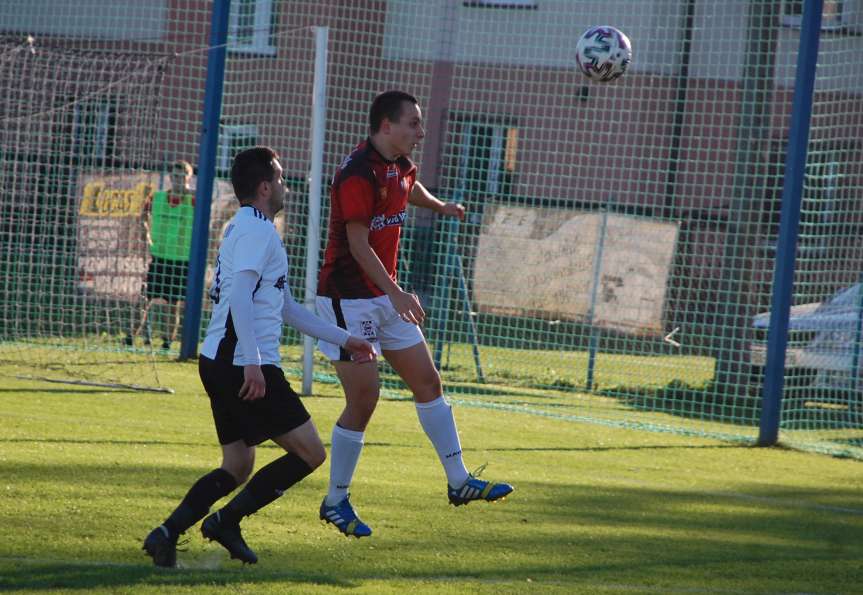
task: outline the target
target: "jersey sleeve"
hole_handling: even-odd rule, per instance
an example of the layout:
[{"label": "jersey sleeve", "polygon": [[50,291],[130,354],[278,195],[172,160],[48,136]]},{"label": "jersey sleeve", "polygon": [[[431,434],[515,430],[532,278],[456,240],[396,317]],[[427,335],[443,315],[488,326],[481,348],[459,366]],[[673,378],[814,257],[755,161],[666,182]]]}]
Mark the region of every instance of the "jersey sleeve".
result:
[{"label": "jersey sleeve", "polygon": [[289,288],[285,286],[284,293],[284,301],[282,311],[283,322],[293,327],[306,335],[332,343],[343,347],[350,337],[348,331],[324,320],[295,301]]},{"label": "jersey sleeve", "polygon": [[373,215],[374,201],[374,192],[371,184],[368,180],[358,176],[351,176],[344,180],[338,187],[335,198],[342,213],[343,220],[370,223]]},{"label": "jersey sleeve", "polygon": [[[270,245],[264,246],[261,245],[261,231],[248,225],[236,238],[234,246],[233,264],[234,273],[238,273],[242,271],[253,271],[260,277],[263,271],[267,259],[270,252]],[[268,237],[268,241],[272,238]]]},{"label": "jersey sleeve", "polygon": [[242,356],[242,360],[236,363],[240,365],[261,365],[261,360],[260,352],[257,345],[255,334],[253,306],[253,296],[258,277],[250,270],[243,270],[234,276],[234,284],[229,301],[229,307]]}]

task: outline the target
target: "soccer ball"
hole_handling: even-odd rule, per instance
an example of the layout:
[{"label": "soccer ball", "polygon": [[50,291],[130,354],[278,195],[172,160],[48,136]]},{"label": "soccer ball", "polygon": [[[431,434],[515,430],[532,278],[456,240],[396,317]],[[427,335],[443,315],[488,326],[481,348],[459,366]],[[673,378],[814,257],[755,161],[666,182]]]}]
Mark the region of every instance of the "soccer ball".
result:
[{"label": "soccer ball", "polygon": [[587,78],[597,82],[608,82],[618,78],[625,72],[632,58],[632,53],[630,41],[626,35],[616,28],[609,26],[596,26],[590,28],[582,34],[576,46],[576,61],[579,69]]}]

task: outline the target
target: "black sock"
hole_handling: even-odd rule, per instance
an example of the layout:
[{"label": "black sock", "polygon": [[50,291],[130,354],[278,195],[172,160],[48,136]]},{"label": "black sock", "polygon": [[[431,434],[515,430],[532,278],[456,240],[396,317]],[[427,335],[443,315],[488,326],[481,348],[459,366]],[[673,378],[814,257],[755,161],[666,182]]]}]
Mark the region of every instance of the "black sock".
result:
[{"label": "black sock", "polygon": [[230,473],[223,469],[219,468],[201,477],[189,490],[181,503],[163,524],[173,537],[178,536],[205,516],[214,503],[234,490],[237,486],[237,481]]},{"label": "black sock", "polygon": [[265,466],[259,470],[239,493],[220,511],[221,519],[228,524],[238,524],[243,517],[250,515],[280,497],[285,491],[311,473],[313,469],[300,457],[292,453],[288,453]]}]

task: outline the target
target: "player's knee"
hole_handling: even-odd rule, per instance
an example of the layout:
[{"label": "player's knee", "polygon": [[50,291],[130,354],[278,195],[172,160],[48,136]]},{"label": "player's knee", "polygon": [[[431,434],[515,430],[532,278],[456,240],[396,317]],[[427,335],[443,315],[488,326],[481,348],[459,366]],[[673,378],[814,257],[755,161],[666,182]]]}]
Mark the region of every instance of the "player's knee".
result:
[{"label": "player's knee", "polygon": [[241,485],[246,482],[250,474],[251,470],[237,467],[227,467],[223,465],[223,468],[230,473],[232,477],[237,481],[237,485]]},{"label": "player's knee", "polygon": [[303,454],[302,458],[311,469],[315,469],[321,466],[326,461],[326,452],[323,446],[319,444],[319,446],[311,449],[307,452]]},{"label": "player's knee", "polygon": [[229,472],[237,482],[238,486],[246,482],[251,474],[254,464],[254,460],[233,460],[229,461],[223,461],[222,468]]},{"label": "player's knee", "polygon": [[366,424],[369,422],[376,408],[377,400],[369,402],[365,402],[353,408],[352,414],[352,418],[362,425],[364,430]]},{"label": "player's knee", "polygon": [[414,386],[414,393],[417,400],[428,401],[435,399],[443,394],[443,389],[440,377],[435,370],[433,374],[429,374]]},{"label": "player's knee", "polygon": [[379,388],[375,386],[356,391],[346,395],[347,399],[347,409],[357,416],[368,419],[375,410],[379,397]]}]

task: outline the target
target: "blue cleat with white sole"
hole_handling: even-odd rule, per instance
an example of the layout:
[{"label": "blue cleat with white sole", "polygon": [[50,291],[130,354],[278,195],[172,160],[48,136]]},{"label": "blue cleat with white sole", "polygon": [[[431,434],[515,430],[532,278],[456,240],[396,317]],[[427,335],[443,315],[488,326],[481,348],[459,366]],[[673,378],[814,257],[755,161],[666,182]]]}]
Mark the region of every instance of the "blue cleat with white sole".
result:
[{"label": "blue cleat with white sole", "polygon": [[346,496],[342,501],[335,505],[328,506],[325,497],[320,508],[320,519],[326,522],[335,525],[345,536],[352,536],[357,538],[370,536],[372,532],[371,528],[360,520],[356,514],[349,500],[349,496]]},{"label": "blue cleat with white sole", "polygon": [[493,483],[488,481],[482,480],[477,477],[485,466],[482,467],[469,476],[468,480],[461,486],[457,488],[448,485],[448,498],[450,503],[455,506],[464,505],[477,500],[492,502],[502,499],[514,491],[514,487],[506,483]]}]

